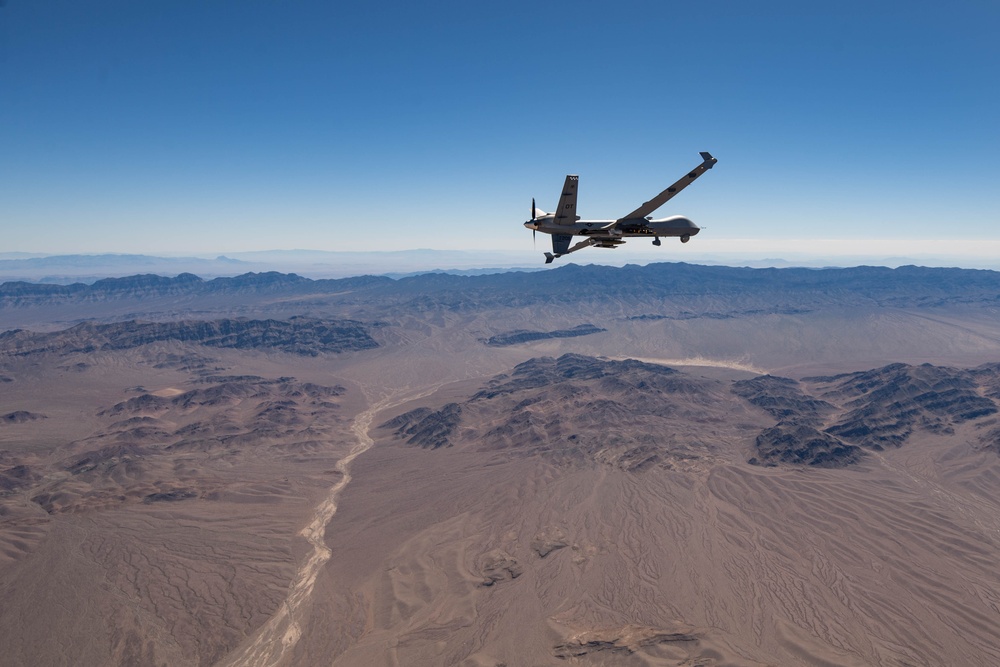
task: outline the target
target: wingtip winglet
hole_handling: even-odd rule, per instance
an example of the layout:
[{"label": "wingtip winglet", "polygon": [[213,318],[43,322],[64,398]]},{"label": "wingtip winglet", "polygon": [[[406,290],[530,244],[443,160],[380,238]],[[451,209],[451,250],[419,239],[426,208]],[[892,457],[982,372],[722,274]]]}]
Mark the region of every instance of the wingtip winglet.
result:
[{"label": "wingtip winglet", "polygon": [[717,163],[717,159],[712,156],[709,152],[700,152],[701,157],[702,157],[704,162],[707,163],[706,169],[710,169]]}]

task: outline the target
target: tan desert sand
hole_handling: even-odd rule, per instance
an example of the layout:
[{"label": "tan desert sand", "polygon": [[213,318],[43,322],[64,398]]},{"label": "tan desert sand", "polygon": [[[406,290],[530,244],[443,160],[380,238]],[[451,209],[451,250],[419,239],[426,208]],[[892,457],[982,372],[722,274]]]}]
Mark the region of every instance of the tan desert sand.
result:
[{"label": "tan desert sand", "polygon": [[[21,665],[802,665],[1000,665],[1000,578],[994,565],[1000,544],[1000,320],[993,304],[953,302],[798,307],[790,301],[770,313],[720,293],[686,303],[652,298],[589,298],[563,303],[443,305],[404,282],[387,302],[329,294],[144,299],[0,308],[6,331],[0,358],[0,664]],[[60,333],[83,311],[93,320],[75,333]]]}]

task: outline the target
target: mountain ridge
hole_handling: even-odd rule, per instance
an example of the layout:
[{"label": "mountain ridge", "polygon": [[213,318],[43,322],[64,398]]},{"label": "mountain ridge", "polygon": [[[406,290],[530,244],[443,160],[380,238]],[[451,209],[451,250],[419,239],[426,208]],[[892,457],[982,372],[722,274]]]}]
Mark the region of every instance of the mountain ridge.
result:
[{"label": "mountain ridge", "polygon": [[156,342],[173,340],[191,342],[210,347],[246,349],[271,349],[305,356],[375,348],[379,346],[361,323],[348,320],[320,320],[299,317],[286,320],[254,320],[245,318],[164,322],[142,322],[134,320],[110,324],[82,323],[65,330],[49,333],[39,333],[18,329],[0,333],[0,355],[25,356],[51,352],[63,355],[84,352],[124,350]]},{"label": "mountain ridge", "polygon": [[848,268],[809,269],[801,268],[760,269],[671,263],[619,267],[566,265],[543,272],[510,272],[475,276],[428,273],[396,279],[370,275],[332,279],[309,279],[293,273],[265,272],[205,280],[191,273],[182,273],[172,278],[151,274],[101,279],[92,284],[57,285],[19,281],[0,283],[0,308],[54,302],[186,293],[211,294],[236,292],[314,294],[351,290],[363,290],[375,293],[391,290],[401,299],[418,295],[436,294],[436,302],[445,306],[462,305],[462,295],[469,293],[495,301],[501,296],[511,302],[533,302],[555,298],[585,298],[590,294],[623,297],[642,293],[649,296],[688,296],[718,294],[750,294],[766,291],[800,295],[811,294],[825,302],[857,303],[865,300],[883,305],[932,305],[938,302],[989,302],[1000,305],[1000,272],[990,270],[907,266],[895,268],[861,266]]}]

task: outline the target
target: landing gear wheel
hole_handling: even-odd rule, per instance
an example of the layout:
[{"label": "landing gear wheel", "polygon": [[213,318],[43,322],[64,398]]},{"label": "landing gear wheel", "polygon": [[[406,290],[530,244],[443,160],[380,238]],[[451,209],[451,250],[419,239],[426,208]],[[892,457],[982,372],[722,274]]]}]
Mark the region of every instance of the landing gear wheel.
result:
[{"label": "landing gear wheel", "polygon": [[661,242],[659,238],[657,237],[656,239],[655,237],[652,243],[654,246],[660,246],[661,244]]},{"label": "landing gear wheel", "polygon": [[680,236],[680,241],[683,243],[687,243],[690,239],[690,235],[685,234],[685,235]]}]

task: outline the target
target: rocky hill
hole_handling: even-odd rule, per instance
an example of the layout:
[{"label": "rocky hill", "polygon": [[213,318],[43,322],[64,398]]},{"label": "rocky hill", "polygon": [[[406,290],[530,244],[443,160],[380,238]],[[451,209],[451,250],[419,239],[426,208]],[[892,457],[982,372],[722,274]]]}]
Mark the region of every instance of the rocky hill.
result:
[{"label": "rocky hill", "polygon": [[24,356],[47,352],[66,354],[84,352],[122,350],[162,341],[182,341],[210,347],[244,349],[267,349],[308,356],[374,348],[379,346],[361,323],[347,320],[331,321],[296,317],[286,320],[225,319],[202,321],[154,322],[129,321],[111,324],[83,323],[59,332],[39,333],[23,330],[14,330],[0,333],[0,355]]},{"label": "rocky hill", "polygon": [[44,414],[34,413],[29,411],[19,410],[0,416],[0,423],[18,424],[47,418]]},{"label": "rocky hill", "polygon": [[[200,386],[166,397],[143,392],[99,411],[99,430],[59,447],[50,463],[12,457],[0,462],[0,494],[17,489],[27,494],[31,501],[49,514],[74,512],[136,502],[152,503],[177,501],[200,497],[216,498],[225,496],[225,486],[216,477],[205,477],[201,471],[234,459],[245,449],[252,449],[257,457],[303,455],[323,447],[323,434],[339,422],[339,399],[345,392],[344,387],[315,385],[286,378],[242,377],[203,378]],[[189,462],[181,469],[174,467],[178,457]]]},{"label": "rocky hill", "polygon": [[456,446],[540,456],[565,463],[606,462],[630,471],[652,466],[677,467],[678,462],[709,458],[718,450],[708,435],[739,445],[749,463],[757,465],[803,465],[838,468],[860,462],[866,451],[902,446],[916,432],[949,436],[957,424],[989,418],[999,411],[993,399],[984,395],[1000,382],[996,364],[967,371],[939,366],[894,364],[870,371],[799,380],[765,375],[729,384],[695,377],[664,366],[631,360],[612,361],[568,353],[558,358],[536,358],[520,364],[509,374],[496,377],[465,401],[449,403],[436,410],[421,406],[380,425],[408,444],[431,449]]},{"label": "rocky hill", "polygon": [[749,458],[748,462],[752,464],[802,464],[821,467],[841,467],[858,462],[864,453],[860,447],[848,444],[828,433],[820,431],[806,424],[794,422],[780,422],[776,426],[763,430],[755,441],[756,455]]},{"label": "rocky hill", "polygon": [[495,335],[486,340],[484,344],[495,347],[500,347],[553,338],[568,338],[588,335],[602,332],[607,330],[590,324],[584,324],[568,329],[548,331],[517,330]]},{"label": "rocky hill", "polygon": [[691,376],[664,366],[631,360],[613,361],[567,353],[559,358],[536,358],[519,365],[508,375],[497,376],[465,401],[450,403],[437,410],[419,408],[389,420],[379,427],[412,445],[433,449],[458,446],[516,456],[539,456],[557,464],[570,466],[604,464],[633,472],[653,467],[673,469],[698,465],[717,457],[727,444],[748,440],[748,434],[739,430],[754,419],[744,407],[727,399],[727,387],[721,382]]},{"label": "rocky hill", "polygon": [[765,375],[753,379],[737,381],[733,385],[733,392],[750,402],[751,404],[764,410],[777,419],[791,419],[804,424],[817,424],[836,409],[832,404],[805,394],[799,382],[788,378]]},{"label": "rocky hill", "polygon": [[986,367],[974,372],[925,364],[918,366],[892,364],[872,371],[806,379],[815,384],[823,397],[840,402],[844,411],[826,430],[831,434],[851,442],[878,450],[885,447],[902,445],[915,430],[946,434],[952,434],[954,425],[995,414],[998,410],[996,402],[984,395],[983,380],[996,382],[996,377]]},{"label": "rocky hill", "polygon": [[749,461],[758,464],[803,463],[828,467],[852,464],[860,460],[865,449],[879,451],[889,447],[902,447],[915,432],[949,437],[959,424],[989,418],[998,412],[996,387],[1000,377],[996,363],[967,370],[925,364],[917,366],[898,363],[867,371],[830,376],[805,378],[801,383],[790,379],[765,376],[733,383],[733,392],[777,418],[778,424],[761,432],[755,443],[756,453]]}]

